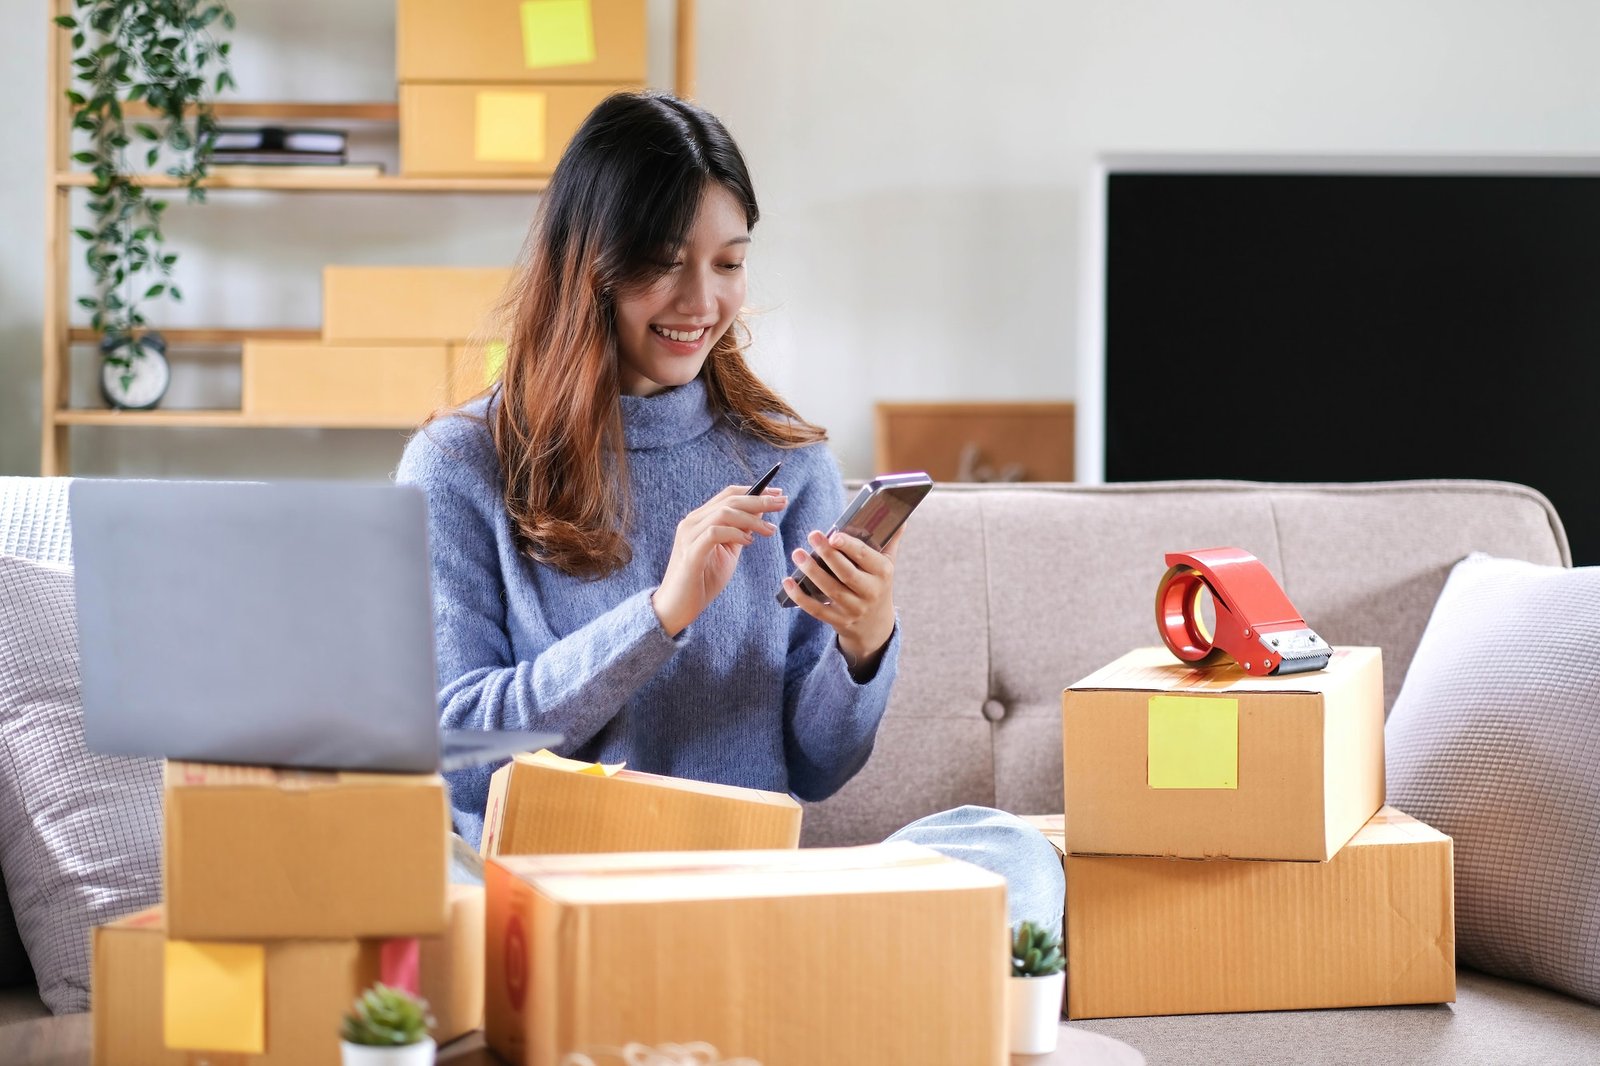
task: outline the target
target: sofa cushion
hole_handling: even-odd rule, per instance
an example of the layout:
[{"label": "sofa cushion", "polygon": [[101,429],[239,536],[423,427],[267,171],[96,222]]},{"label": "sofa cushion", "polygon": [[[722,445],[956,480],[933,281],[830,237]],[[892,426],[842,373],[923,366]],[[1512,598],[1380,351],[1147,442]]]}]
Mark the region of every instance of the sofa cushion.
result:
[{"label": "sofa cushion", "polygon": [[1600,670],[1594,640],[1600,609],[1600,568],[1567,569],[1473,554],[1454,567],[1434,608],[1386,728],[1389,801],[1455,838],[1458,957],[1462,962],[1496,974],[1537,982],[1600,1004]]},{"label": "sofa cushion", "polygon": [[79,694],[76,623],[72,571],[67,568],[0,555],[0,866],[43,1001],[56,1013],[87,1010],[89,985],[88,928],[160,901],[161,780],[159,762],[91,755],[85,747]]}]

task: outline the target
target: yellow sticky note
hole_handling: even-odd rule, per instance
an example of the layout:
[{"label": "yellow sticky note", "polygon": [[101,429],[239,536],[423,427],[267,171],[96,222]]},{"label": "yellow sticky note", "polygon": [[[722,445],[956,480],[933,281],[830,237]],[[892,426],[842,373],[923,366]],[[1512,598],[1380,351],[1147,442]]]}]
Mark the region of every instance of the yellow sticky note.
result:
[{"label": "yellow sticky note", "polygon": [[545,157],[546,123],[546,99],[544,93],[532,92],[482,91],[477,94],[475,105],[475,158],[481,162],[541,162]]},{"label": "yellow sticky note", "polygon": [[625,763],[610,764],[588,763],[559,756],[547,749],[541,749],[530,757],[532,761],[545,766],[588,775],[610,777],[625,767]]},{"label": "yellow sticky note", "polygon": [[1238,700],[1230,698],[1164,695],[1155,695],[1148,702],[1147,785],[1157,789],[1236,789],[1238,776]]},{"label": "yellow sticky note", "polygon": [[503,369],[507,355],[507,344],[502,341],[495,341],[487,344],[485,360],[485,385],[489,386],[494,384],[498,379]]},{"label": "yellow sticky note", "polygon": [[596,57],[590,0],[525,0],[521,5],[521,15],[524,61],[526,68],[559,67],[593,63]]},{"label": "yellow sticky note", "polygon": [[165,943],[163,1039],[168,1048],[259,1054],[265,1052],[265,950],[262,944],[170,941]]}]

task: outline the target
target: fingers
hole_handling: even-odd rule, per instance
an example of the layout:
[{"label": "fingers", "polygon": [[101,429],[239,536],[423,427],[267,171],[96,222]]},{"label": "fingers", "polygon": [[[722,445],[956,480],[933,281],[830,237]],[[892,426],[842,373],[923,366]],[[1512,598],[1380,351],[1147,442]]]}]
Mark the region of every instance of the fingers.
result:
[{"label": "fingers", "polygon": [[747,546],[752,543],[754,538],[752,533],[728,526],[708,526],[700,531],[695,538],[695,542],[705,546],[722,545]]},{"label": "fingers", "polygon": [[[827,545],[819,551],[832,569],[847,583],[851,583],[851,576],[842,571],[841,567],[878,577],[885,577],[892,569],[891,557],[885,552],[880,552],[864,541],[848,534],[836,532],[825,542],[820,533],[814,532],[808,537],[813,545]],[[836,559],[840,560],[840,565],[835,565]]]},{"label": "fingers", "polygon": [[817,557],[801,549],[795,549],[791,554],[791,558],[801,572],[836,606],[857,599],[857,593],[837,577],[829,573],[818,561]]},{"label": "fingers", "polygon": [[908,523],[903,523],[886,545],[882,554],[892,561],[897,558],[897,554],[902,542]]},{"label": "fingers", "polygon": [[812,552],[823,561],[839,582],[851,591],[860,592],[866,583],[863,579],[863,571],[839,546],[843,541],[855,539],[836,533],[831,541],[819,532],[814,531],[807,536]]}]

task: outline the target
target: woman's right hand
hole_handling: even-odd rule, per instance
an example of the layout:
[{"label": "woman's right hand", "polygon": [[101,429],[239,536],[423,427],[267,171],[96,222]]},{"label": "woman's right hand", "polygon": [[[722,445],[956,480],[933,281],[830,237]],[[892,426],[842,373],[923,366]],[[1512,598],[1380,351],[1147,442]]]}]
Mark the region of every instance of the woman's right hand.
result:
[{"label": "woman's right hand", "polygon": [[665,633],[673,638],[697,618],[728,584],[743,548],[753,542],[754,535],[773,536],[778,528],[764,520],[765,515],[782,509],[788,504],[780,488],[770,487],[760,496],[748,496],[749,486],[730,486],[684,517],[678,525],[666,571],[651,601]]}]

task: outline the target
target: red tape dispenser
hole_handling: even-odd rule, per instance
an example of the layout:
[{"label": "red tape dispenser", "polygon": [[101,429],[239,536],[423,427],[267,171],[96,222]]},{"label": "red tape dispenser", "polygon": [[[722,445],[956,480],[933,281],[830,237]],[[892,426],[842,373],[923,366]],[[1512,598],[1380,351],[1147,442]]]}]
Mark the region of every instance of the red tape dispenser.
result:
[{"label": "red tape dispenser", "polygon": [[[1237,661],[1244,670],[1258,676],[1287,674],[1324,669],[1333,651],[1306,623],[1264,564],[1254,556],[1238,548],[1224,547],[1165,555],[1169,567],[1156,593],[1156,618],[1165,644],[1182,662],[1211,666],[1227,655]],[[1215,608],[1215,635],[1209,632],[1198,608],[1201,590],[1210,590]]]}]

